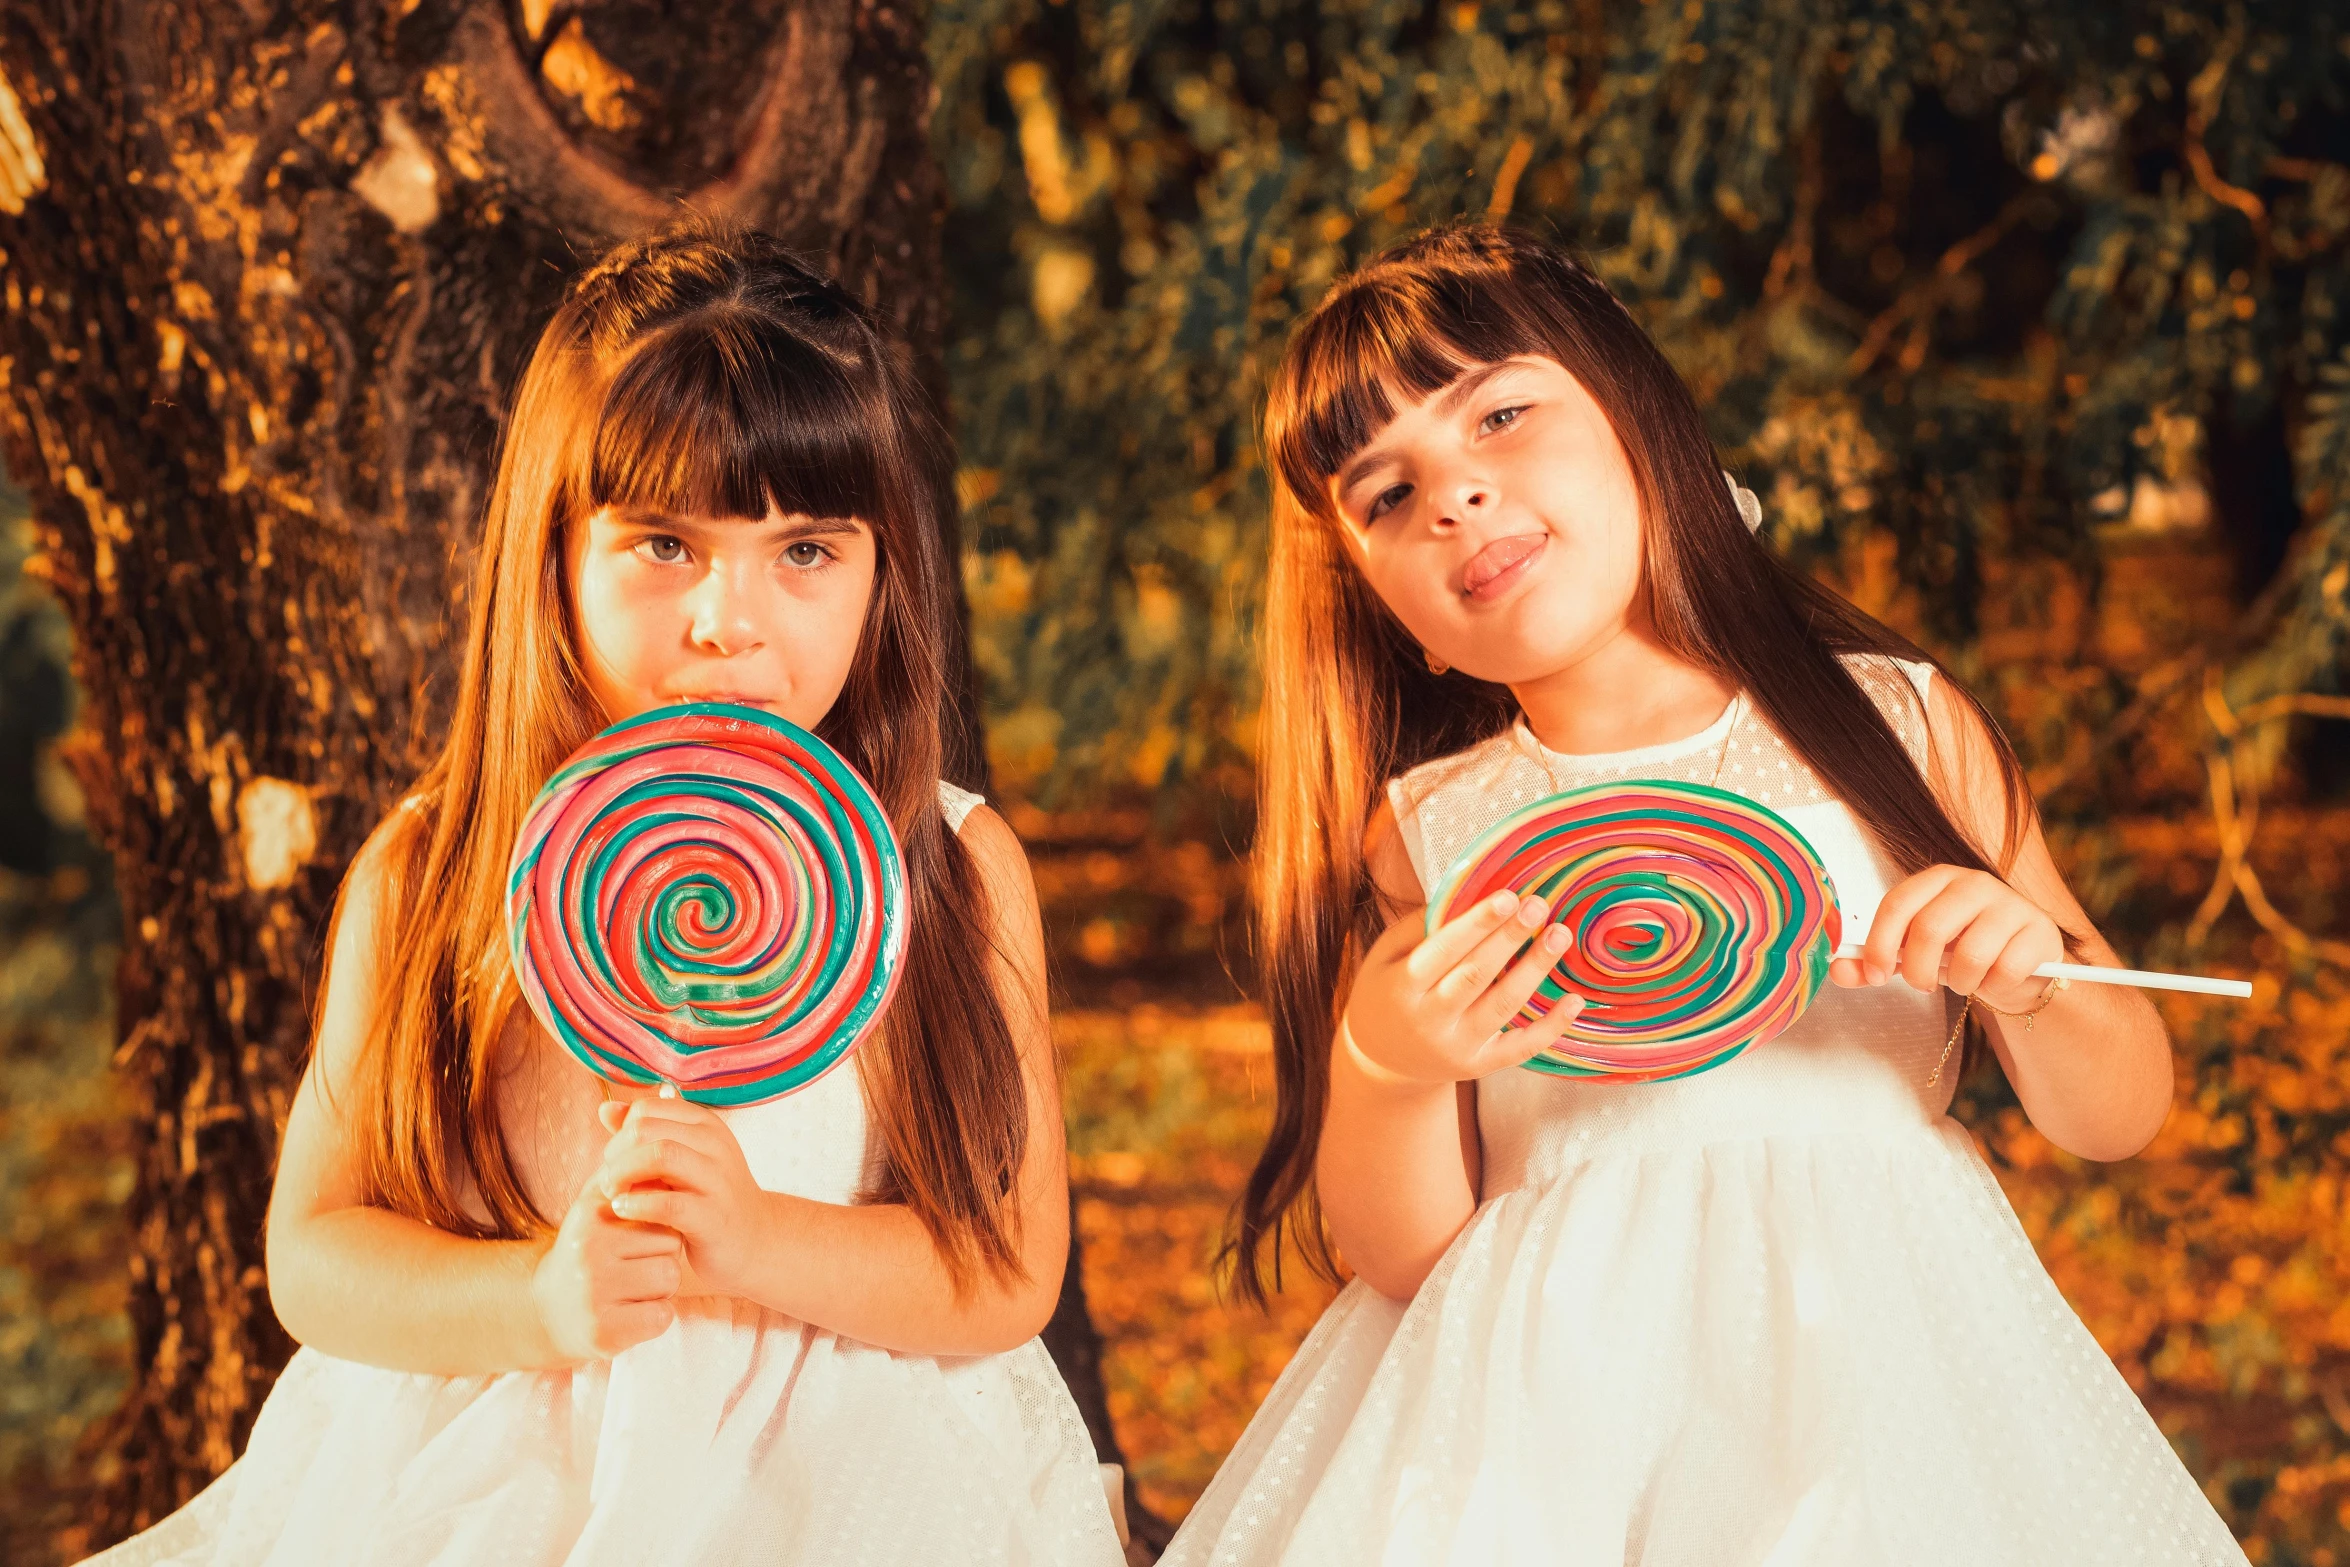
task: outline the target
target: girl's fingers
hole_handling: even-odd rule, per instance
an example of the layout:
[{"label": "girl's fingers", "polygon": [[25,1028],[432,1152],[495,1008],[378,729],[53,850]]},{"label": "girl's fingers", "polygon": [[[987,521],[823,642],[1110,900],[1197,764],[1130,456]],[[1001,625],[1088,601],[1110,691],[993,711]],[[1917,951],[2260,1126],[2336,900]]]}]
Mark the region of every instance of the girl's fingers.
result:
[{"label": "girl's fingers", "polygon": [[1472,1063],[1472,1076],[1483,1076],[1503,1068],[1522,1064],[1554,1046],[1585,1009],[1584,997],[1570,993],[1561,996],[1543,1017],[1532,1024],[1498,1033]]},{"label": "girl's fingers", "polygon": [[683,1247],[683,1237],[675,1230],[667,1227],[630,1220],[610,1211],[606,1203],[607,1217],[604,1221],[614,1233],[613,1254],[625,1260],[678,1255]]},{"label": "girl's fingers", "polygon": [[608,1154],[598,1174],[607,1192],[616,1196],[632,1185],[654,1183],[697,1190],[707,1189],[715,1164],[707,1154],[684,1143],[666,1138],[632,1144]]},{"label": "girl's fingers", "polygon": [[1479,1039],[1501,1030],[1513,1019],[1554,968],[1570,944],[1571,934],[1561,925],[1549,924],[1538,933],[1523,956],[1516,961],[1469,1007],[1466,1018]]},{"label": "girl's fingers", "polygon": [[1840,957],[1832,960],[1829,967],[1829,978],[1836,985],[1849,988],[1867,987],[1871,982],[1868,973],[1860,957]]},{"label": "girl's fingers", "polygon": [[675,1190],[637,1187],[621,1191],[612,1197],[609,1205],[614,1215],[633,1224],[663,1226],[681,1233],[685,1227],[688,1206],[697,1194]]},{"label": "girl's fingers", "polygon": [[629,1262],[611,1275],[617,1299],[626,1303],[665,1301],[675,1296],[682,1281],[682,1268],[677,1256],[673,1255],[647,1258]]},{"label": "girl's fingers", "polygon": [[694,1129],[723,1128],[724,1124],[711,1109],[675,1099],[645,1098],[637,1100],[606,1100],[597,1106],[598,1120],[607,1134],[622,1135],[633,1129],[647,1128]]},{"label": "girl's fingers", "polygon": [[622,1129],[661,1125],[724,1129],[724,1122],[713,1109],[676,1098],[644,1098],[628,1104]]},{"label": "girl's fingers", "polygon": [[725,1159],[740,1146],[730,1129],[712,1113],[705,1118],[679,1119],[651,1114],[633,1117],[606,1147],[606,1158],[614,1157],[635,1146],[656,1141],[666,1141],[699,1151],[715,1160]]},{"label": "girl's fingers", "polygon": [[1985,910],[1986,899],[1978,889],[1952,883],[1911,918],[1901,949],[1899,968],[1904,979],[1917,991],[1932,993],[1943,986],[1943,968],[1953,943]]},{"label": "girl's fingers", "polygon": [[1516,910],[1449,969],[1427,993],[1445,1006],[1465,1011],[1474,1006],[1503,973],[1520,949],[1537,935],[1548,908],[1539,898],[1523,898]]},{"label": "girl's fingers", "polygon": [[617,1306],[609,1309],[605,1317],[599,1347],[609,1353],[658,1337],[675,1321],[676,1309],[672,1301],[665,1299]]},{"label": "girl's fingers", "polygon": [[1992,989],[2005,998],[2037,990],[2046,984],[2035,972],[2041,963],[2060,960],[2064,954],[2061,938],[2035,929],[2036,922],[2027,917],[2006,944],[1981,981],[1978,988]]},{"label": "girl's fingers", "polygon": [[1935,898],[1947,883],[1946,867],[1932,867],[1900,882],[1887,893],[1874,915],[1860,959],[1866,981],[1873,985],[1893,976],[1900,969],[1902,952],[1912,918]]},{"label": "girl's fingers", "polygon": [[1955,993],[1972,996],[1981,988],[1988,973],[2028,922],[2019,911],[1986,910],[1967,924],[1950,945],[1943,965],[1943,983]]},{"label": "girl's fingers", "polygon": [[1451,919],[1419,943],[1404,961],[1407,972],[1424,989],[1431,988],[1517,912],[1520,901],[1516,893],[1496,892]]}]

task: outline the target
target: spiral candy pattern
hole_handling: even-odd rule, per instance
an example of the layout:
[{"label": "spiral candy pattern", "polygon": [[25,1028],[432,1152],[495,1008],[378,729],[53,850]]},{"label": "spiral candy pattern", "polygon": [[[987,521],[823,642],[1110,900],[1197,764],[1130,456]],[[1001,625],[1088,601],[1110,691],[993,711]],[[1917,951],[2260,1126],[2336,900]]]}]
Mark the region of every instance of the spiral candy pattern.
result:
[{"label": "spiral candy pattern", "polygon": [[1535,802],[1504,820],[1466,851],[1428,908],[1428,930],[1503,888],[1547,900],[1575,940],[1516,1019],[1516,1027],[1535,1022],[1569,990],[1586,998],[1586,1007],[1553,1048],[1525,1064],[1534,1069],[1568,1076],[1651,1082],[1705,1071],[1780,1033],[1802,1014],[1820,989],[1842,930],[1833,883],[1815,851],[1785,818],[1740,795],[1698,784],[1637,780],[1575,790]]},{"label": "spiral candy pattern", "polygon": [[538,1019],[588,1068],[610,1082],[672,1085],[684,1099],[722,1107],[762,1102],[805,1086],[845,1059],[878,1019],[898,980],[904,944],[904,878],[897,841],[876,797],[850,764],[810,732],[758,709],[720,703],[662,707],[608,728],[576,752],[539,792],[513,850],[507,889],[507,935],[519,986]]}]

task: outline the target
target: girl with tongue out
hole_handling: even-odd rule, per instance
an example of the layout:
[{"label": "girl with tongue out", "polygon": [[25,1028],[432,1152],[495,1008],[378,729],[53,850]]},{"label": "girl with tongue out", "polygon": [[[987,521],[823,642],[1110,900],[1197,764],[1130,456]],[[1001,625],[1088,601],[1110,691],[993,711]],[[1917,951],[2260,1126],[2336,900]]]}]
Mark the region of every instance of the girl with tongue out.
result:
[{"label": "girl with tongue out", "polygon": [[[1981,707],[1915,645],[1781,563],[1757,537],[1755,498],[1725,482],[1694,398],[1630,315],[1575,259],[1534,239],[1480,225],[1412,240],[1341,283],[1294,334],[1270,392],[1264,440],[1275,482],[1257,896],[1279,1088],[1274,1132],[1240,1206],[1238,1282],[1259,1297],[1286,1244],[1325,1276],[1353,1273],[1177,1536],[1165,1562],[1340,1567],[1449,1563],[1680,1567],[1997,1567],[2241,1563],[2245,1558],[2143,1408],[2055,1288],[1948,1103],[1960,1071],[1987,1045],[2043,1133],[2082,1158],[2129,1158],[2157,1132],[2171,1097],[2169,1042],[2151,1005],[2119,986],[2054,990],[2032,970],[2067,953],[2115,962],[2052,864],[2015,756]],[[1569,942],[1540,901],[1499,894],[1427,933],[1423,908],[1466,846],[1533,799],[1629,778],[1715,784],[1792,821],[1822,857],[1860,947],[1792,1027],[1710,1072],[1648,1085],[1518,1070],[1560,1036],[1578,1001],[1505,1029]]]}]

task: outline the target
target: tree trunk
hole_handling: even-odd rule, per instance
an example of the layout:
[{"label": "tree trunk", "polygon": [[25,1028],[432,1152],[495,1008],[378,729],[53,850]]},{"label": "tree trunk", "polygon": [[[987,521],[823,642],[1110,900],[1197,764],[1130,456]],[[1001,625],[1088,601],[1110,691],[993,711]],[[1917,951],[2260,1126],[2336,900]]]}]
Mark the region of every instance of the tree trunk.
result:
[{"label": "tree trunk", "polygon": [[875,0],[715,0],[689,38],[656,0],[287,0],[36,0],[0,15],[0,439],[36,510],[47,577],[73,623],[85,721],[69,758],[117,874],[126,930],[118,985],[121,1055],[145,1108],[132,1215],[136,1383],[94,1455],[98,1493],[70,1550],[98,1545],[167,1514],[230,1462],[290,1345],[265,1299],[261,1230],[279,1130],[303,1059],[323,928],[347,858],[425,759],[441,726],[458,595],[512,377],[572,272],[609,244],[689,208],[762,226],[831,261],[848,284],[895,312],[934,368],[941,331],[938,182],[926,135],[929,88],[919,14]]}]

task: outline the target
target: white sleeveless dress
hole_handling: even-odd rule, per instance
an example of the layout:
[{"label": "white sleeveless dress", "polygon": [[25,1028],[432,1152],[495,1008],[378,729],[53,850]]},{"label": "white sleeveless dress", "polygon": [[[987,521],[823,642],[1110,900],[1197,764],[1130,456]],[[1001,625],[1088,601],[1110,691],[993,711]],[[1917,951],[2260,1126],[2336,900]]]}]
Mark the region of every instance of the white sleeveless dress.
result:
[{"label": "white sleeveless dress", "polygon": [[[1608,1086],[1507,1068],[1476,1085],[1484,1168],[1481,1205],[1407,1307],[1353,1282],[1323,1316],[1176,1537],[1162,1567],[1469,1567],[2165,1567],[2246,1560],[2134,1394],[2054,1287],[1968,1134],[1946,1116],[1952,1073],[1927,1086],[1956,1011],[1899,983],[1863,991],[1828,987],[1788,1032],[1717,1069],[1679,1082]],[[1741,699],[1705,732],[1673,744],[1597,758],[1546,752],[1523,727],[1398,779],[1390,796],[1423,889],[1493,822],[1556,788],[1631,778],[1710,779],[1773,807],[1808,837],[1829,867],[1850,932],[1864,932],[1894,873],[1852,816]],[[1918,754],[1928,667],[1856,660],[1852,665]]]},{"label": "white sleeveless dress", "polygon": [[[264,1402],[243,1456],[185,1508],[85,1567],[646,1567],[657,1564],[859,1567],[947,1561],[1022,1567],[1119,1567],[1123,1560],[1089,1436],[1056,1367],[1037,1340],[993,1357],[935,1358],[877,1350],[736,1299],[687,1300],[671,1329],[605,1363],[579,1369],[455,1378],[387,1371],[299,1349]],[[839,1069],[780,1101],[722,1111],[761,1187],[845,1205],[862,1185],[868,1153],[864,1103],[855,1071]],[[942,805],[956,830],[979,798],[941,783]]]}]

